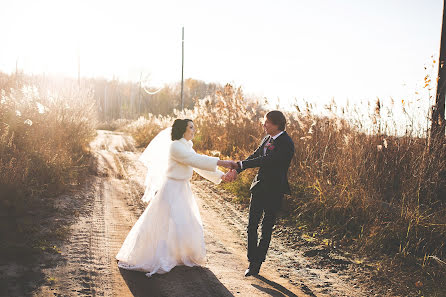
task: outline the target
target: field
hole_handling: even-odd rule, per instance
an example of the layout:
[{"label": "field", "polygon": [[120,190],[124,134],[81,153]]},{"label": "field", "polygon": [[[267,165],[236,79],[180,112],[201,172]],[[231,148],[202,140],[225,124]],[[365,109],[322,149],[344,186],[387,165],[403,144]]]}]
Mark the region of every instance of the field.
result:
[{"label": "field", "polygon": [[[402,274],[411,288],[428,292],[445,280],[445,266],[446,213],[446,164],[444,143],[432,143],[429,147],[427,138],[413,136],[413,131],[407,130],[405,135],[390,135],[382,132],[378,101],[374,113],[369,115],[374,121],[373,134],[363,132],[351,121],[336,117],[321,117],[313,114],[308,106],[295,106],[296,111],[286,113],[288,121],[286,129],[294,141],[296,150],[289,173],[293,194],[287,197],[282,216],[282,223],[301,229],[303,235],[375,260],[376,269],[385,277],[392,278],[396,270]],[[227,85],[217,92],[215,98],[199,99],[193,109],[167,117],[150,115],[126,126],[140,146],[145,146],[158,131],[170,124],[175,117],[193,119],[198,128],[198,134],[195,138],[193,146],[204,153],[219,155],[223,158],[238,160],[248,156],[257,146],[264,135],[260,122],[265,112],[262,105],[244,98],[242,91]],[[236,182],[222,186],[237,195],[236,202],[249,204],[249,187],[255,171],[243,172]]]},{"label": "field", "polygon": [[[281,214],[280,225],[298,229],[303,239],[319,242],[332,248],[341,249],[357,255],[358,259],[365,259],[382,278],[402,278],[408,290],[424,296],[441,296],[441,285],[446,279],[446,154],[444,142],[433,142],[409,129],[403,134],[391,134],[392,127],[384,129],[383,112],[380,102],[376,100],[372,114],[357,114],[357,121],[336,116],[322,116],[312,111],[310,103],[294,106],[294,110],[286,111],[287,131],[294,141],[296,150],[289,173],[293,194],[287,197]],[[138,147],[143,149],[162,128],[170,126],[176,117],[193,119],[199,130],[193,145],[199,152],[219,156],[224,159],[241,160],[256,148],[263,136],[261,121],[267,110],[262,102],[244,96],[243,91],[230,85],[218,86],[190,80],[187,86],[187,110],[178,112],[178,86],[169,86],[156,98],[145,99],[144,93],[138,96],[134,85],[112,81],[84,80],[79,87],[76,81],[1,74],[0,79],[1,98],[0,107],[0,206],[1,233],[6,239],[1,244],[2,262],[15,261],[33,261],[39,253],[47,251],[59,252],[52,242],[66,236],[67,224],[56,224],[47,219],[53,208],[57,195],[81,184],[85,175],[93,166],[88,144],[96,136],[95,128],[125,131],[131,134]],[[249,187],[255,170],[243,172],[236,182],[220,186],[236,195],[233,202],[245,206],[249,203]],[[365,116],[372,124],[366,131],[359,124]],[[104,85],[108,86],[108,97],[101,95]],[[328,108],[337,109],[335,102]]]}]

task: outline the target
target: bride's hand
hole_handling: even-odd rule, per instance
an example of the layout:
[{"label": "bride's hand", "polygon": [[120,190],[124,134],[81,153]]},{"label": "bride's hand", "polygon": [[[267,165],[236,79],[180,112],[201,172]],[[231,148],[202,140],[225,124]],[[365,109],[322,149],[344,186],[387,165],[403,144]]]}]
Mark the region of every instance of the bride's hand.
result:
[{"label": "bride's hand", "polygon": [[217,163],[217,165],[227,168],[232,169],[237,169],[238,167],[238,166],[237,162],[230,160],[219,160]]}]

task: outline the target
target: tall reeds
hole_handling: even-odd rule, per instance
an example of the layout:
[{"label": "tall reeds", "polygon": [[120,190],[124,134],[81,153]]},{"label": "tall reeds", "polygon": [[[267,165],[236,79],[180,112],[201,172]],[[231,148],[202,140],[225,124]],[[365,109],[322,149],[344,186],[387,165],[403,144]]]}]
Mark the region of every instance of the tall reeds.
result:
[{"label": "tall reeds", "polygon": [[[374,255],[386,255],[403,259],[412,259],[421,265],[438,265],[437,259],[446,259],[446,155],[444,143],[437,143],[428,148],[428,140],[408,127],[403,134],[397,132],[399,127],[392,127],[392,121],[384,121],[381,117],[383,105],[378,99],[368,115],[359,114],[357,110],[349,111],[351,115],[357,113],[357,117],[323,116],[312,113],[311,104],[307,102],[303,108],[296,105],[296,112],[285,112],[288,120],[287,131],[294,141],[296,150],[289,173],[293,194],[285,200],[284,217],[290,223],[310,226],[332,242]],[[193,147],[205,153],[219,153],[223,158],[242,159],[256,148],[263,136],[261,121],[265,111],[261,104],[245,98],[241,90],[227,85],[218,91],[214,97],[197,100],[194,108],[167,118],[151,116],[136,130],[141,144],[147,144],[156,133],[161,121],[166,127],[175,117],[192,118],[198,128]],[[254,171],[246,171],[235,183],[224,186],[236,193],[239,201],[246,203],[249,196],[248,189]],[[368,118],[369,126],[364,126],[364,118]],[[333,101],[328,108],[337,109]],[[446,271],[440,264],[438,271]]]}]

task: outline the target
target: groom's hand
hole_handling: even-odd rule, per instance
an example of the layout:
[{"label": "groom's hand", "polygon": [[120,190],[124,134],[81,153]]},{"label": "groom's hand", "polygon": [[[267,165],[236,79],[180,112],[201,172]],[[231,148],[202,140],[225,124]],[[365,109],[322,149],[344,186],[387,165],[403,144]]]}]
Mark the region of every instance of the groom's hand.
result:
[{"label": "groom's hand", "polygon": [[230,167],[228,167],[232,170],[238,169],[239,167],[238,163],[235,161],[231,161],[233,160],[229,161],[230,163]]},{"label": "groom's hand", "polygon": [[217,163],[217,165],[225,167],[230,169],[234,169],[238,168],[238,166],[236,162],[231,160],[219,160]]},{"label": "groom's hand", "polygon": [[236,174],[237,172],[235,170],[239,168],[239,163],[235,161],[232,161],[232,169],[231,167],[232,171],[235,171]]}]

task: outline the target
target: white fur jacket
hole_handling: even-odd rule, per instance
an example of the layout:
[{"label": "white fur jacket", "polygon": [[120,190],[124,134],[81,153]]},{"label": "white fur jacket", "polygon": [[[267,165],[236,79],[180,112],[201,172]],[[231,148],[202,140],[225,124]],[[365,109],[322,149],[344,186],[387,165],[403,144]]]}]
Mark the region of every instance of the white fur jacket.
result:
[{"label": "white fur jacket", "polygon": [[170,148],[168,164],[167,177],[174,179],[191,179],[194,170],[200,175],[216,184],[220,184],[223,172],[217,169],[217,162],[219,158],[199,154],[194,151],[192,141],[189,141],[182,137],[181,139],[173,141]]}]

